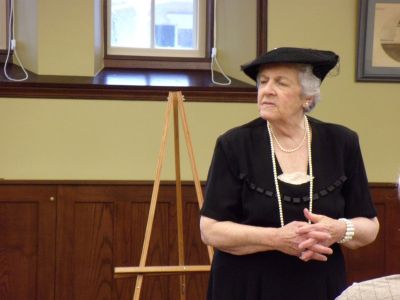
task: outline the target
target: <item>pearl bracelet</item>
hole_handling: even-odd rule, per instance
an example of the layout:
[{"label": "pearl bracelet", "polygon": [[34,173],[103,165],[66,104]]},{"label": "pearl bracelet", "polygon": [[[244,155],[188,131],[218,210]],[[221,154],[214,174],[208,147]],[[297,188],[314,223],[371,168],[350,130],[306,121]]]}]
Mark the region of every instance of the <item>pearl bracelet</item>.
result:
[{"label": "pearl bracelet", "polygon": [[353,236],[354,236],[355,230],[353,222],[351,220],[344,218],[340,218],[339,221],[342,221],[346,223],[346,230],[345,234],[342,239],[337,242],[340,243],[344,243],[348,241],[352,240]]}]

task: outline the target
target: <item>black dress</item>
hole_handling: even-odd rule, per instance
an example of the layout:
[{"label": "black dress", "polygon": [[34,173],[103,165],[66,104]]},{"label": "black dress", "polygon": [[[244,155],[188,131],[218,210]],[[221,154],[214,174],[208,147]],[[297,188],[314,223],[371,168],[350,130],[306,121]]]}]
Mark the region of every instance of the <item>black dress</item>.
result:
[{"label": "black dress", "polygon": [[[249,123],[231,130],[218,138],[206,185],[205,201],[200,214],[219,221],[231,221],[243,224],[268,227],[279,227],[280,223],[273,176],[270,143],[265,120],[259,118]],[[240,256],[232,255],[222,251],[215,250],[209,282],[208,300],[265,300],[269,299],[296,300],[306,299],[319,300],[333,299],[345,289],[346,284],[344,259],[339,244],[333,244],[333,254],[329,256],[327,262],[312,261],[304,262],[298,258],[276,251],[269,251]],[[314,180],[313,212],[334,218],[375,217],[376,213],[372,203],[361,153],[356,133],[340,125],[324,123],[309,117],[312,134],[312,153]],[[295,220],[306,221],[302,210],[309,205],[309,183],[293,185],[280,181],[280,186],[285,224]],[[277,161],[277,173],[283,173]]]}]

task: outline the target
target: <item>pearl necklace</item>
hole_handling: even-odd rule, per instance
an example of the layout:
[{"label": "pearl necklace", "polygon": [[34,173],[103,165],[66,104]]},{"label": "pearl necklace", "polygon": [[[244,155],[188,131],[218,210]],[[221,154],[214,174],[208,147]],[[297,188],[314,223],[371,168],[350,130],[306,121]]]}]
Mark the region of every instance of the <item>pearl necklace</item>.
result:
[{"label": "pearl necklace", "polygon": [[[282,202],[279,186],[278,180],[276,163],[275,154],[272,137],[273,135],[270,126],[269,122],[267,120],[267,126],[270,142],[271,154],[273,170],[274,180],[275,186],[278,202],[279,211],[279,215],[281,227],[285,226],[284,225],[284,217],[283,213]],[[308,164],[310,175],[309,198],[309,211],[312,212],[313,206],[313,170],[312,166],[311,145],[311,133],[307,117],[304,115],[305,121],[305,131],[307,136],[308,152]]]},{"label": "pearl necklace", "polygon": [[304,121],[305,125],[304,123],[305,128],[304,131],[304,135],[300,143],[295,148],[289,149],[284,148],[279,142],[272,129],[270,127],[269,129],[271,134],[275,141],[277,145],[283,152],[290,153],[294,152],[300,149],[304,142],[306,138],[307,134],[306,121],[307,120],[305,117]]}]

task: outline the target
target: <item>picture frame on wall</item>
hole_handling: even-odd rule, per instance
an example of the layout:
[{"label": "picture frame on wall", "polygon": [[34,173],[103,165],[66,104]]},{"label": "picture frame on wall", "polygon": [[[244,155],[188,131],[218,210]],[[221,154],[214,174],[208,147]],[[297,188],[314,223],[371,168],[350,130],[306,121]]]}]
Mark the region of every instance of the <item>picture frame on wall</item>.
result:
[{"label": "picture frame on wall", "polygon": [[396,82],[400,81],[400,0],[360,0],[359,21],[359,30],[358,47],[357,64],[356,81],[362,81],[387,82]]}]

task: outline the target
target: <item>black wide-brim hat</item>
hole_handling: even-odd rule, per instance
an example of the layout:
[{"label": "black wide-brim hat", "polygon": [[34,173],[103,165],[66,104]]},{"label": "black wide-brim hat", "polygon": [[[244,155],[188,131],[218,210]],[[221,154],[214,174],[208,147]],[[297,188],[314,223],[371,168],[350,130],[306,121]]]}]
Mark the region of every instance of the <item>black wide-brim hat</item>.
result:
[{"label": "black wide-brim hat", "polygon": [[242,71],[251,78],[256,81],[260,67],[269,64],[289,63],[302,64],[308,64],[312,65],[314,75],[318,77],[322,81],[331,69],[335,67],[339,59],[338,55],[331,51],[313,49],[289,47],[283,47],[279,48],[276,48],[264,54],[247,64],[241,66]]}]

